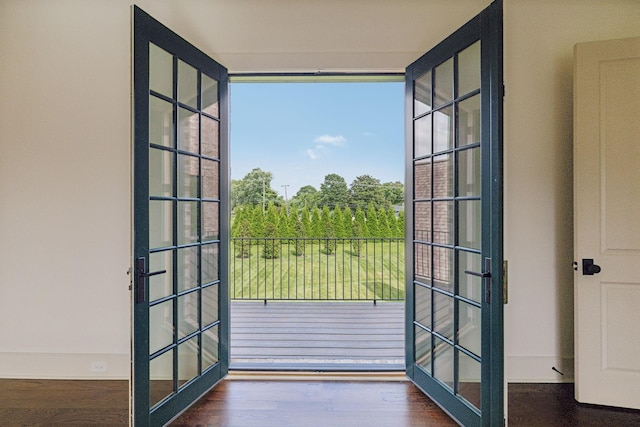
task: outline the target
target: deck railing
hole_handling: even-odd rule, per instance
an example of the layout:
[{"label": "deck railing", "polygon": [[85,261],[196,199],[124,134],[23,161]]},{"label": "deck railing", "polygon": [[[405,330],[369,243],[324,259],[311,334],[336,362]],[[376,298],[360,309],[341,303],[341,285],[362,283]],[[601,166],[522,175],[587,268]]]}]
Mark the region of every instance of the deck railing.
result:
[{"label": "deck railing", "polygon": [[404,239],[380,238],[231,238],[230,285],[231,299],[242,300],[326,300],[369,300],[375,302],[381,300],[405,300],[405,272]]}]

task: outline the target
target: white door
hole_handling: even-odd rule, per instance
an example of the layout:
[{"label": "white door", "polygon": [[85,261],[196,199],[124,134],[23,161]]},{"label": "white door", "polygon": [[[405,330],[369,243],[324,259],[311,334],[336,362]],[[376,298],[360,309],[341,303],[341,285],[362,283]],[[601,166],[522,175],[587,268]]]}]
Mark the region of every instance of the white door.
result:
[{"label": "white door", "polygon": [[[580,402],[640,409],[640,38],[577,44],[575,50],[574,130],[574,252],[576,267],[574,284],[575,296],[575,358],[576,382],[575,397]],[[588,267],[591,258],[595,267]]]}]

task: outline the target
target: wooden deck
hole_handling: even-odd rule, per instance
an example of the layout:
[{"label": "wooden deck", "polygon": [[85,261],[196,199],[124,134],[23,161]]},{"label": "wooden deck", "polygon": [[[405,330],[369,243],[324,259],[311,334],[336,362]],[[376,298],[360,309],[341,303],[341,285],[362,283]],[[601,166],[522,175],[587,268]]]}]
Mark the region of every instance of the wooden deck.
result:
[{"label": "wooden deck", "polygon": [[352,302],[277,302],[231,301],[231,370],[289,370],[334,371],[351,370],[374,371],[404,370],[404,302],[378,302],[375,306],[372,301]]}]

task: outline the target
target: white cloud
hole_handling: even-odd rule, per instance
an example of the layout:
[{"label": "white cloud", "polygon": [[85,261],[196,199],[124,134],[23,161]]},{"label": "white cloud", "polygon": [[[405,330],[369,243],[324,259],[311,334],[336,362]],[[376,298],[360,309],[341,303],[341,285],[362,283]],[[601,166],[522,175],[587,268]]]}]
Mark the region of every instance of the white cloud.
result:
[{"label": "white cloud", "polygon": [[346,142],[346,137],[345,139],[342,135],[334,136],[333,136],[326,134],[313,139],[315,140],[313,141],[319,144],[327,144],[337,146],[343,146]]},{"label": "white cloud", "polygon": [[324,153],[330,152],[329,151],[325,146],[321,145],[316,145],[315,148],[311,148],[306,151],[307,155],[313,160],[317,159],[318,158]]}]

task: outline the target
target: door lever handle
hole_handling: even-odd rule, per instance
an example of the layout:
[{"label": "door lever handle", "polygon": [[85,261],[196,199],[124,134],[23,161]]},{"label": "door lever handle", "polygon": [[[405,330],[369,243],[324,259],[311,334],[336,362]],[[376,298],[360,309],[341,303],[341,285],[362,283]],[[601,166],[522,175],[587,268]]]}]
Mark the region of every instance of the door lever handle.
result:
[{"label": "door lever handle", "polygon": [[483,278],[486,278],[491,277],[491,273],[489,272],[483,272],[481,273],[473,271],[468,270],[464,270],[464,273],[467,274]]},{"label": "door lever handle", "polygon": [[153,276],[166,273],[166,270],[162,270],[151,272],[146,271],[146,257],[140,257],[136,259],[135,266],[136,273],[135,294],[136,292],[135,301],[137,303],[143,303],[146,299],[147,278]]}]

